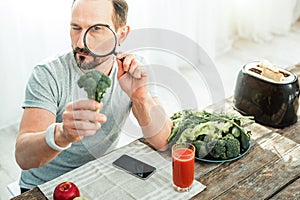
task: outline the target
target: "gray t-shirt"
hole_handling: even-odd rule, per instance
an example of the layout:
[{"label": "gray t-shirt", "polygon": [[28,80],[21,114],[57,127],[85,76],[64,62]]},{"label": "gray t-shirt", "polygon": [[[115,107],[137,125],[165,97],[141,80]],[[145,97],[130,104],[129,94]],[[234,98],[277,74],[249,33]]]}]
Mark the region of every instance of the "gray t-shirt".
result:
[{"label": "gray t-shirt", "polygon": [[[131,108],[131,102],[128,96],[121,88],[117,79],[117,72],[118,68],[115,61],[112,71],[109,76],[112,82],[111,87],[107,89],[103,99],[104,108],[100,111],[107,116],[107,122],[103,124],[94,136],[86,137],[81,141],[73,144],[70,148],[61,152],[54,160],[42,167],[22,171],[20,181],[20,187],[30,189],[40,184],[42,184],[55,178],[86,163],[99,157],[107,152],[115,146],[118,140],[120,131],[128,116]],[[57,116],[56,122],[62,122],[62,115],[65,109],[67,103],[84,97],[85,92],[77,86],[77,81],[83,73],[77,66],[72,51],[37,65],[34,69],[27,86],[23,108],[28,107],[42,108],[48,110]]]}]

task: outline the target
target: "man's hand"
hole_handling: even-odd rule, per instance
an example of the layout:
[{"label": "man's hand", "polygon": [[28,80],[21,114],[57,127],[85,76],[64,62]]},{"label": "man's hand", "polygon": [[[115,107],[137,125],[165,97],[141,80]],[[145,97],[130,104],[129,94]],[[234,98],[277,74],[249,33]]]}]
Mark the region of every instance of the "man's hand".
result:
[{"label": "man's hand", "polygon": [[[95,134],[97,130],[101,127],[101,123],[106,122],[106,116],[103,114],[94,111],[97,110],[101,110],[103,106],[103,103],[99,103],[96,101],[89,99],[84,100],[80,100],[67,104],[66,109],[62,116],[63,120],[62,131],[59,131],[65,139],[65,141],[60,141],[60,143],[77,142],[81,140],[85,136],[91,136]],[[59,141],[56,142],[59,144]]]},{"label": "man's hand", "polygon": [[[118,74],[117,76],[121,87],[127,94],[130,98],[131,100],[135,99],[144,98],[148,95],[148,88],[147,86],[148,76],[147,72],[143,70],[138,62],[134,56],[129,54],[120,54],[117,56],[118,70]],[[123,62],[119,60],[120,58],[124,58]]]}]

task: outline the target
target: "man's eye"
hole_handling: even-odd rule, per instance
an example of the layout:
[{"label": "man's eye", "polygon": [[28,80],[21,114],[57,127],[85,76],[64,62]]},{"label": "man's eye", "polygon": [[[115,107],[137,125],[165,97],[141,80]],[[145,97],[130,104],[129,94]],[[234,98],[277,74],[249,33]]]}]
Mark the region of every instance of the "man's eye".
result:
[{"label": "man's eye", "polygon": [[81,28],[76,26],[75,26],[70,27],[74,30],[81,30]]},{"label": "man's eye", "polygon": [[96,31],[101,30],[101,27],[99,26],[94,26],[93,29],[94,30]]}]

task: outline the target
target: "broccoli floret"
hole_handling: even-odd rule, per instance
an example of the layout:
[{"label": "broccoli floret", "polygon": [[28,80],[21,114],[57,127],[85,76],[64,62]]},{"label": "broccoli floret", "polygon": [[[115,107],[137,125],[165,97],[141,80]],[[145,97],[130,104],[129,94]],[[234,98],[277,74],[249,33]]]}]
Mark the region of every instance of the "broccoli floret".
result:
[{"label": "broccoli floret", "polygon": [[240,144],[239,140],[238,140],[235,138],[228,138],[226,141],[226,157],[228,158],[232,158],[238,156],[240,152]]},{"label": "broccoli floret", "polygon": [[101,102],[102,99],[104,94],[105,94],[107,88],[110,87],[111,83],[111,82],[110,78],[101,72],[97,70],[93,70],[86,73],[82,76],[80,78],[77,83],[80,88],[85,88],[83,89],[87,92],[88,98]]},{"label": "broccoli floret", "polygon": [[214,146],[210,152],[210,155],[215,158],[227,159],[232,158],[233,158],[239,155],[240,151],[240,143],[238,139],[234,138],[234,136],[230,134],[229,134],[224,137],[219,139],[218,139]]},{"label": "broccoli floret", "polygon": [[225,158],[227,158],[226,153],[226,141],[222,139],[219,139],[215,144],[211,151],[210,150],[210,155],[215,158],[227,159]]}]

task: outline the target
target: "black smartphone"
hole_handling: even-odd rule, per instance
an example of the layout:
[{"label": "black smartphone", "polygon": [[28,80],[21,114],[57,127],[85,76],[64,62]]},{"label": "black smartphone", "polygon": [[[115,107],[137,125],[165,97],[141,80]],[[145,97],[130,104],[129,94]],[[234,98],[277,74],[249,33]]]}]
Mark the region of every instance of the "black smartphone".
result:
[{"label": "black smartphone", "polygon": [[152,166],[134,158],[125,154],[124,154],[112,163],[115,167],[122,169],[131,174],[135,176],[144,180],[146,179],[155,172],[156,168]]}]

